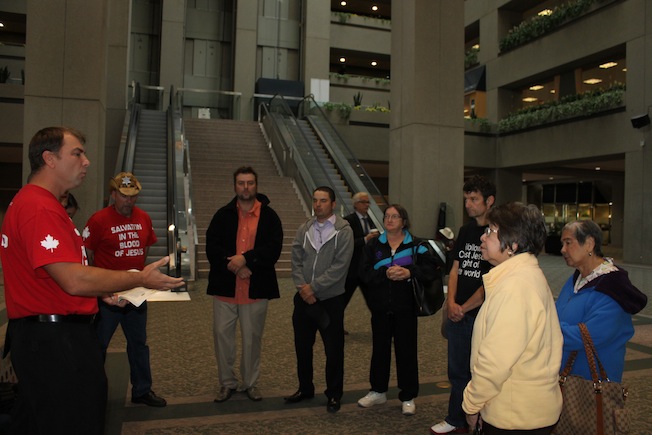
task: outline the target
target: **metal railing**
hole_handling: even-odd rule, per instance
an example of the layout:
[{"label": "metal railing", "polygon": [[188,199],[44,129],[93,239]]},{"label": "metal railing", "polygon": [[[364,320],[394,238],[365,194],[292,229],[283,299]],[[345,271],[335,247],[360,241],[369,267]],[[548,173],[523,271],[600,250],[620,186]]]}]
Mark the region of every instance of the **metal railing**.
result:
[{"label": "metal railing", "polygon": [[370,194],[370,202],[369,215],[377,228],[382,228],[383,220],[383,214],[380,206],[387,204],[387,200],[337,131],[311,94],[303,98],[298,108],[298,117],[307,119],[310,124],[331,157],[350,190],[354,192],[364,191]]},{"label": "metal railing", "polygon": [[[260,104],[258,116],[265,129],[270,140],[272,149],[284,175],[294,179],[306,204],[312,204],[312,192],[320,185],[334,186],[341,181],[338,177],[332,177],[322,161],[311,147],[308,139],[298,125],[297,120],[283,96],[276,95],[266,104]],[[340,214],[344,215],[353,212],[350,197],[345,198],[338,189],[334,189],[337,203],[340,208]]]},{"label": "metal railing", "polygon": [[192,88],[179,88],[174,96],[178,108],[184,117],[193,118],[216,118],[241,120],[240,108],[241,92]]}]

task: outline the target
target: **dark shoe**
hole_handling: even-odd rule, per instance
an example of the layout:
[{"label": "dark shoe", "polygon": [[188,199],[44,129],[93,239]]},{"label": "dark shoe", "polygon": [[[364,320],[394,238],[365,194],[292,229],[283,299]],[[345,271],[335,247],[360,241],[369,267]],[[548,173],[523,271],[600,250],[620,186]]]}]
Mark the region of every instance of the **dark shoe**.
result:
[{"label": "dark shoe", "polygon": [[288,397],[285,397],[284,399],[286,403],[297,403],[302,401],[303,400],[310,399],[314,398],[314,393],[310,394],[306,394],[301,391],[302,390],[297,390],[294,394]]},{"label": "dark shoe", "polygon": [[165,399],[157,396],[153,391],[150,391],[144,395],[136,397],[132,397],[131,401],[132,403],[143,404],[153,407],[165,407],[167,403]]},{"label": "dark shoe", "polygon": [[327,411],[331,413],[339,412],[340,408],[340,400],[335,398],[331,398],[328,400],[327,407]]},{"label": "dark shoe", "polygon": [[216,403],[221,403],[226,401],[231,398],[231,397],[236,390],[237,389],[231,389],[227,387],[222,386],[219,391],[217,395],[217,398],[213,400]]},{"label": "dark shoe", "polygon": [[253,386],[254,387],[249,387],[246,391],[246,393],[249,399],[253,401],[260,401],[262,400],[262,396],[260,392],[257,387]]}]

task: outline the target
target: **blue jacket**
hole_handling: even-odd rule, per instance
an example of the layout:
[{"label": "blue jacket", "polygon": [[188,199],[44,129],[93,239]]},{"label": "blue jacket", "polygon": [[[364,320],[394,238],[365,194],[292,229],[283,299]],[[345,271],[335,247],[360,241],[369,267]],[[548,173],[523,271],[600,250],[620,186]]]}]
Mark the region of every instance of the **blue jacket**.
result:
[{"label": "blue jacket", "polygon": [[562,289],[556,303],[557,310],[564,339],[561,370],[564,368],[570,353],[575,350],[579,351],[571,373],[591,380],[591,375],[578,324],[582,322],[586,324],[600,359],[610,380],[620,382],[623,374],[626,344],[634,333],[631,314],[638,312],[645,306],[647,299],[629,280],[626,271],[621,269],[601,276],[589,282],[575,294],[574,287],[578,272],[568,279]]}]

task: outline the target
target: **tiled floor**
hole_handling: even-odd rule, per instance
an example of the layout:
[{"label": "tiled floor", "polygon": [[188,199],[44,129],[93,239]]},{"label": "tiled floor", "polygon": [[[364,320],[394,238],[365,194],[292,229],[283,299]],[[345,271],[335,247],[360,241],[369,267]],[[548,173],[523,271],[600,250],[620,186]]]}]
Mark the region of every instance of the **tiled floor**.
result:
[{"label": "tiled floor", "polygon": [[[307,433],[428,433],[429,426],[439,421],[446,413],[448,394],[446,372],[446,343],[439,333],[441,315],[420,319],[419,348],[421,391],[416,401],[417,411],[414,417],[402,416],[395,387],[390,389],[387,403],[370,409],[358,408],[355,402],[368,391],[368,372],[371,348],[370,316],[360,295],[356,293],[346,313],[345,326],[350,332],[346,339],[345,386],[342,410],[336,414],[328,414],[325,409],[325,397],[319,393],[314,399],[294,405],[286,405],[281,397],[295,392],[297,385],[291,321],[293,285],[289,279],[281,279],[282,298],[271,302],[265,331],[260,386],[264,398],[262,402],[252,402],[242,393],[234,395],[229,401],[220,404],[212,403],[218,385],[212,339],[212,302],[205,294],[205,280],[190,284],[191,302],[150,302],[149,339],[155,392],[167,399],[169,404],[166,408],[156,409],[129,403],[128,367],[124,338],[119,331],[113,339],[107,361],[110,389],[107,434]],[[628,347],[625,381],[630,386],[629,407],[633,415],[633,433],[652,433],[652,306],[648,306],[641,314],[635,316],[636,334]],[[540,262],[555,295],[572,271],[559,256],[541,255]],[[652,293],[652,268],[627,265],[631,278],[649,297]],[[318,392],[324,389],[323,348],[318,339],[315,348],[315,382]],[[395,386],[395,378],[390,385]]]}]

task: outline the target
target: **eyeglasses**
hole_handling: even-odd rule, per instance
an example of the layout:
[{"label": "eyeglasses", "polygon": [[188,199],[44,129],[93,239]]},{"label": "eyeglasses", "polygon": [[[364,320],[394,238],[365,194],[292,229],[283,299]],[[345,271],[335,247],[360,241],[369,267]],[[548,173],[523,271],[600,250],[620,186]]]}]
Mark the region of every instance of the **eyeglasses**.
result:
[{"label": "eyeglasses", "polygon": [[357,201],[359,203],[368,204],[371,202],[368,200],[361,200]]},{"label": "eyeglasses", "polygon": [[403,218],[399,215],[397,214],[393,214],[391,215],[384,215],[384,219],[387,220],[396,220],[401,219]]},{"label": "eyeglasses", "polygon": [[491,237],[490,236],[492,232],[497,234],[498,232],[498,230],[487,227],[484,232],[484,233],[487,237]]}]

